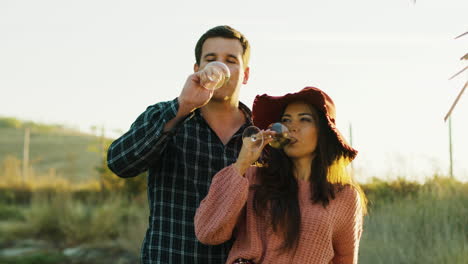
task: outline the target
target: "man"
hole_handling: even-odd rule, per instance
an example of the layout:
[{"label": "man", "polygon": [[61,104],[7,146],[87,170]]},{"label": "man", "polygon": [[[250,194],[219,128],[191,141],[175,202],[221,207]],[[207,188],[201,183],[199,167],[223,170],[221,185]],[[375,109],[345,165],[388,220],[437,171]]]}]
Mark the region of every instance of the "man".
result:
[{"label": "man", "polygon": [[[142,246],[141,255],[141,263],[186,263],[191,264],[224,263],[232,243],[215,246],[206,246],[197,241],[194,231],[194,216],[199,203],[206,196],[213,174],[236,161],[242,142],[242,130],[251,124],[250,110],[239,101],[239,90],[242,85],[247,83],[249,76],[248,64],[250,52],[249,43],[243,35],[229,26],[218,26],[207,31],[197,42],[195,50],[196,62],[194,66],[195,73],[189,76],[179,96],[171,101],[158,103],[147,108],[132,125],[129,131],[111,144],[108,153],[108,167],[120,177],[133,177],[148,169],[148,196],[150,209],[149,226]],[[203,69],[210,61],[219,61],[225,63],[230,71],[230,80],[218,90],[210,91],[201,86],[199,70]]]}]

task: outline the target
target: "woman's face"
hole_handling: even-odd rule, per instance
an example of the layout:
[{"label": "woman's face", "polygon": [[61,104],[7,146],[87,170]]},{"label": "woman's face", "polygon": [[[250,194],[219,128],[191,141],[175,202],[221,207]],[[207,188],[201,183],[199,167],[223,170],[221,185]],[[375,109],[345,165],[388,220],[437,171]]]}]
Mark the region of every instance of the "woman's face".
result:
[{"label": "woman's face", "polygon": [[299,101],[288,104],[281,118],[281,123],[288,127],[289,131],[289,135],[293,138],[292,143],[285,146],[284,149],[286,155],[293,159],[311,157],[313,158],[317,146],[318,138],[318,115],[316,110],[308,104],[304,102]]}]

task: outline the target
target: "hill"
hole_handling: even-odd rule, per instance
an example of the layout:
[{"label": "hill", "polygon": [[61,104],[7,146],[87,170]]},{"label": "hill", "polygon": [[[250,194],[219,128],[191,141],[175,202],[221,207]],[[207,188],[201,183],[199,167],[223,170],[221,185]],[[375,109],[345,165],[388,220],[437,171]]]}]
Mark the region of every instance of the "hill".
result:
[{"label": "hill", "polygon": [[102,141],[101,138],[94,135],[86,134],[76,130],[59,125],[49,125],[36,123],[28,121],[23,121],[11,118],[0,117],[0,162],[5,163],[6,157],[13,157],[19,161],[23,160],[23,146],[26,126],[30,129],[30,163],[33,168],[35,174],[48,174],[50,169],[54,169],[56,174],[67,178],[74,181],[82,181],[97,177],[97,173],[95,167],[101,162],[101,155],[98,150]]}]

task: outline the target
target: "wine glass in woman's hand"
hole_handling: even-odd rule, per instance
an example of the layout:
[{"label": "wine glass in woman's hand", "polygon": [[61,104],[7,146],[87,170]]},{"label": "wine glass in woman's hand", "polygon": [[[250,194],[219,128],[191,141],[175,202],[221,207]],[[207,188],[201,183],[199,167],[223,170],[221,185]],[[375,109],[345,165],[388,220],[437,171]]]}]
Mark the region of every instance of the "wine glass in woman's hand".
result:
[{"label": "wine glass in woman's hand", "polygon": [[243,140],[244,144],[248,144],[250,146],[243,146],[243,148],[249,148],[252,153],[256,153],[256,159],[251,162],[255,162],[256,166],[264,166],[259,162],[255,160],[258,158],[263,147],[268,143],[271,147],[275,148],[280,149],[284,147],[291,142],[288,128],[284,125],[278,122],[270,125],[266,131],[261,131],[258,127],[254,126],[250,126],[245,129],[243,133]]},{"label": "wine glass in woman's hand", "polygon": [[280,149],[284,147],[292,141],[289,135],[289,131],[287,127],[281,123],[277,122],[272,124],[268,126],[268,131],[271,131],[275,133],[269,133],[265,135],[258,127],[254,126],[250,126],[245,129],[243,133],[243,138],[249,137],[251,141],[256,142],[259,147],[263,145],[263,140],[264,142],[265,137],[273,139],[269,143],[270,146],[275,148]]}]

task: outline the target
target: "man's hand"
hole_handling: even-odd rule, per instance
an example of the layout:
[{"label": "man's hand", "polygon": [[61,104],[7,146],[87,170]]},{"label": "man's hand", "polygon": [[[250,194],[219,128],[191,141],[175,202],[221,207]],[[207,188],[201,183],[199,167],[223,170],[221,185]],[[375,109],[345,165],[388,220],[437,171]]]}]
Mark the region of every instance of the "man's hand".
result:
[{"label": "man's hand", "polygon": [[170,130],[176,126],[179,121],[183,119],[192,112],[196,109],[201,107],[207,104],[213,95],[214,92],[203,88],[200,84],[200,73],[196,72],[188,77],[181,93],[178,98],[179,106],[178,111],[175,117],[166,123],[163,131],[166,132]]},{"label": "man's hand", "polygon": [[200,73],[196,72],[196,73],[192,74],[188,77],[183,89],[181,93],[178,98],[179,103],[179,107],[178,116],[186,116],[192,112],[196,109],[201,107],[207,104],[213,95],[214,91],[209,91],[211,90],[206,89],[200,85]]}]

